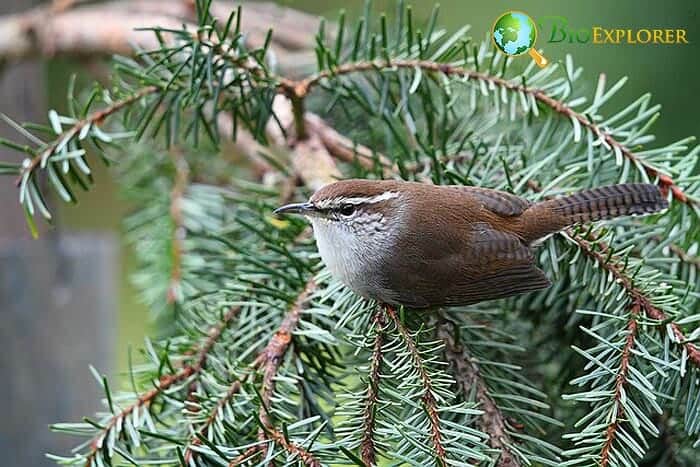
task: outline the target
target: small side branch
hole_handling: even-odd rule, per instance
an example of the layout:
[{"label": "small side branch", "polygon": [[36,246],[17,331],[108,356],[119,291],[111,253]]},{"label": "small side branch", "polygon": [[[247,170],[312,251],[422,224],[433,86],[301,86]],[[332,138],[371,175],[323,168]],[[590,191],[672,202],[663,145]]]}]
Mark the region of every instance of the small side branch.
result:
[{"label": "small side branch", "polygon": [[[669,317],[660,309],[652,304],[649,297],[642,292],[639,288],[635,287],[631,279],[623,270],[617,257],[609,257],[609,247],[601,242],[585,239],[568,229],[567,234],[587,256],[595,260],[601,268],[609,272],[625,290],[634,304],[638,305],[648,318],[660,322],[662,326],[669,322]],[[686,338],[679,325],[675,323],[669,323],[672,341],[687,353],[688,358],[696,367],[700,369],[700,349]]]},{"label": "small side branch", "polygon": [[125,408],[109,420],[104,427],[93,439],[90,444],[90,449],[86,457],[85,467],[92,466],[104,440],[111,431],[135,410],[149,406],[157,397],[174,385],[185,380],[190,377],[199,373],[204,368],[209,354],[225,329],[239,312],[239,308],[235,307],[228,310],[219,324],[212,329],[197,354],[194,363],[183,366],[177,373],[161,377],[158,386],[139,396],[137,401]]},{"label": "small side branch", "polygon": [[[201,438],[207,436],[210,428],[214,423],[218,415],[224,407],[235,395],[239,393],[243,385],[248,379],[251,373],[260,367],[262,360],[259,356],[250,366],[251,371],[243,375],[243,377],[233,382],[229,387],[225,395],[219,399],[202,426],[198,430],[198,434],[192,437],[184,453],[185,462],[189,465],[191,459],[194,457],[195,453],[191,447],[201,445]],[[237,465],[241,462],[235,463],[232,462],[231,465]],[[251,448],[257,450],[257,446]],[[246,459],[251,456],[243,456]]]},{"label": "small side branch", "polygon": [[383,352],[385,319],[384,314],[380,308],[375,312],[374,323],[376,327],[376,332],[375,341],[370,363],[369,386],[365,404],[362,433],[361,447],[361,460],[368,466],[372,466],[376,465],[376,449],[374,441],[374,435],[380,378],[380,370]]},{"label": "small side branch", "polygon": [[637,321],[641,306],[637,303],[633,301],[630,311],[630,316],[627,327],[627,335],[623,349],[619,369],[615,381],[614,399],[613,403],[616,416],[608,425],[605,436],[605,440],[600,457],[600,467],[608,467],[610,460],[610,454],[612,447],[617,435],[617,431],[624,416],[624,407],[622,401],[625,386],[627,385],[627,377],[629,369],[631,355],[635,342],[638,328]]},{"label": "small side branch", "polygon": [[461,392],[465,396],[473,390],[480,409],[484,412],[479,421],[479,426],[482,431],[489,435],[489,445],[500,452],[497,467],[518,467],[522,465],[519,460],[508,447],[514,443],[507,431],[507,420],[490,394],[485,382],[482,376],[478,365],[459,341],[455,337],[454,324],[441,315],[437,325],[438,336],[445,342],[445,352],[447,359],[455,371],[455,376]]},{"label": "small side branch", "polygon": [[440,422],[437,407],[437,402],[434,395],[433,383],[428,373],[415,341],[407,329],[398,317],[395,310],[390,306],[386,305],[385,308],[386,313],[393,322],[411,354],[423,385],[423,393],[421,400],[429,420],[434,452],[438,465],[445,467],[447,466],[447,455],[442,440],[442,434],[440,428]]}]

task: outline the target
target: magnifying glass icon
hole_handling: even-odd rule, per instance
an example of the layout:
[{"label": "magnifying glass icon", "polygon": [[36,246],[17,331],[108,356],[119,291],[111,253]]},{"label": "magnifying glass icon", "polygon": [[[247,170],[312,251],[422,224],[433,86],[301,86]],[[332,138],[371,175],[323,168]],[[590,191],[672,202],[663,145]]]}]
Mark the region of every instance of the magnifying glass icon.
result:
[{"label": "magnifying glass icon", "polygon": [[497,48],[507,55],[512,56],[518,56],[527,53],[535,62],[540,68],[544,68],[549,62],[544,56],[537,51],[534,47],[537,37],[537,30],[535,22],[525,13],[517,11],[508,11],[500,16],[494,23],[492,30],[492,38],[494,43]]}]

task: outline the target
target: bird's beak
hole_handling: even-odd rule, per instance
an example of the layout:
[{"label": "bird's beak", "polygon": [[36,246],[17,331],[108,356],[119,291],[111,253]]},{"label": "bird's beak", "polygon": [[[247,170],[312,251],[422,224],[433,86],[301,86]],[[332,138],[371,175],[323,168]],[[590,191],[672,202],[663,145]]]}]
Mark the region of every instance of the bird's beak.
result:
[{"label": "bird's beak", "polygon": [[304,214],[308,215],[314,212],[315,208],[313,204],[309,202],[303,203],[297,203],[289,204],[279,207],[272,212],[277,215],[284,214],[291,214],[289,213],[298,214]]}]

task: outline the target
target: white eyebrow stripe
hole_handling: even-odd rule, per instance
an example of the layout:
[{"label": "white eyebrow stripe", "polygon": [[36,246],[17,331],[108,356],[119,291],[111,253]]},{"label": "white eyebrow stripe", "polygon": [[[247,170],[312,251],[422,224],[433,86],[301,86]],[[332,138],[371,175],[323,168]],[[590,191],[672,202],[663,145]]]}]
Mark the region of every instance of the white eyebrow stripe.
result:
[{"label": "white eyebrow stripe", "polygon": [[337,197],[320,201],[316,203],[317,207],[323,209],[336,208],[344,204],[351,204],[355,205],[366,204],[373,204],[399,197],[400,193],[395,191],[389,191],[370,197]]},{"label": "white eyebrow stripe", "polygon": [[399,196],[399,192],[388,191],[376,196],[370,197],[363,197],[341,198],[336,201],[341,202],[353,204],[372,204],[396,198]]}]

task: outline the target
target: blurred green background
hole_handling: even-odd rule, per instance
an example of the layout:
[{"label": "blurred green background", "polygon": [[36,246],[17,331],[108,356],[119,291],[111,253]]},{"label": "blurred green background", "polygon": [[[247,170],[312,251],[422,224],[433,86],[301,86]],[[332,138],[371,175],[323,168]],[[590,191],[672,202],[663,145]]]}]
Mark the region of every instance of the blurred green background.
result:
[{"label": "blurred green background", "polygon": [[[599,26],[606,28],[685,28],[690,43],[686,45],[602,45],[567,43],[546,44],[549,31],[541,31],[537,45],[551,62],[562,61],[568,53],[572,55],[576,64],[584,67],[584,79],[593,89],[600,73],[606,73],[609,86],[625,75],[629,77],[628,83],[613,101],[607,104],[604,110],[612,113],[648,91],[653,94],[653,102],[662,104],[662,113],[654,128],[659,143],[666,143],[691,135],[700,135],[700,127],[697,110],[700,106],[700,67],[698,42],[700,38],[699,2],[691,0],[669,2],[629,0],[613,2],[606,1],[578,2],[528,1],[515,3],[499,0],[484,2],[445,0],[440,3],[439,25],[453,31],[465,24],[472,25],[470,33],[476,42],[483,38],[497,17],[506,10],[517,9],[527,13],[536,20],[546,16],[564,16],[576,28]],[[129,208],[116,197],[116,188],[108,173],[102,169],[96,176],[96,188],[93,195],[84,197],[77,207],[61,205],[61,222],[69,229],[119,231],[121,220]],[[128,276],[135,261],[125,244],[121,272],[120,317],[116,353],[116,368],[123,371],[126,367],[127,345],[140,346],[145,333],[146,311],[139,303],[134,289],[129,285]],[[331,0],[319,1],[310,0],[296,1],[287,0],[278,2],[286,6],[322,15],[333,21],[342,7],[353,17],[361,14],[364,2]],[[55,60],[48,65],[50,107],[63,108],[67,76],[80,65]],[[434,4],[428,1],[412,2],[415,18],[427,21]],[[390,15],[397,9],[394,0],[375,1],[371,8],[376,11],[385,11]],[[531,60],[526,55],[516,60]],[[243,24],[245,29],[245,8]]]}]

